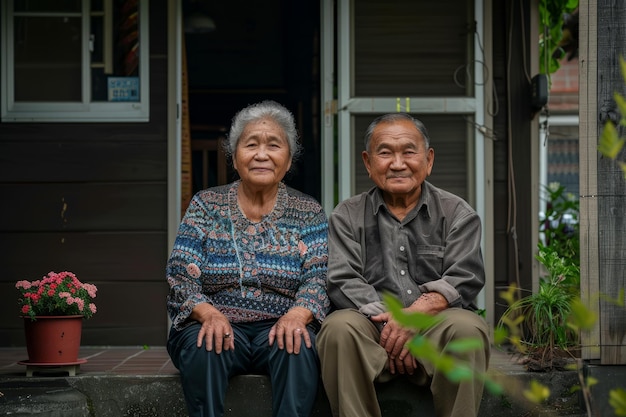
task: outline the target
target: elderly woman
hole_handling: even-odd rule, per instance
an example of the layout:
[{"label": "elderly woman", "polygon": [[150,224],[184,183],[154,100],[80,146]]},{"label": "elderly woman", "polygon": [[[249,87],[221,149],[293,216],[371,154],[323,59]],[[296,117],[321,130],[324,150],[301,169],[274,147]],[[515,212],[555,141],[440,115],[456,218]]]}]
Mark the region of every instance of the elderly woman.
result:
[{"label": "elderly woman", "polygon": [[170,290],[167,306],[172,325],[167,347],[173,362],[180,372],[189,416],[222,416],[229,378],[238,374],[269,374],[272,386],[273,416],[309,416],[315,400],[318,386],[319,362],[315,348],[316,332],[329,309],[326,287],[327,255],[327,220],[323,209],[313,198],[288,187],[282,181],[300,150],[293,115],[279,103],[267,101],[246,107],[234,117],[225,148],[240,179],[230,184],[201,191],[194,196],[180,226],[166,270]]}]

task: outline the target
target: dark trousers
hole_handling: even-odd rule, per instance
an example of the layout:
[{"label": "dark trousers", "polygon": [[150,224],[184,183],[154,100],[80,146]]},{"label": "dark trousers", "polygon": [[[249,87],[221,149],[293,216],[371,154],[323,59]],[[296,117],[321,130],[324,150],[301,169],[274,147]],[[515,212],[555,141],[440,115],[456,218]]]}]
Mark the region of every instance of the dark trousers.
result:
[{"label": "dark trousers", "polygon": [[196,347],[197,337],[201,324],[195,323],[179,331],[171,328],[167,348],[172,361],[180,372],[183,389],[189,415],[193,417],[222,417],[224,413],[224,401],[230,377],[242,374],[268,374],[272,385],[272,399],[273,417],[309,417],[316,398],[319,379],[319,362],[315,345],[315,333],[308,328],[312,343],[310,350],[303,343],[299,354],[289,354],[284,350],[279,350],[276,342],[270,347],[268,341],[268,332],[277,320],[265,320],[260,322],[232,324],[235,340],[235,349],[217,354],[213,351],[207,351],[204,342],[200,348]]}]

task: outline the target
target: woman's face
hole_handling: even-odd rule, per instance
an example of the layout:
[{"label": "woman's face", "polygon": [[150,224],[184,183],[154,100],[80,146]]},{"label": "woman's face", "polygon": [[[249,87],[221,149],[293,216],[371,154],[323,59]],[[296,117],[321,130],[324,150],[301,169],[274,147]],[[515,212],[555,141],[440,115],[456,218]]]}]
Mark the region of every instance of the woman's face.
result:
[{"label": "woman's face", "polygon": [[248,124],[244,130],[238,142],[233,159],[233,164],[243,182],[251,186],[269,187],[278,184],[284,177],[291,165],[290,149],[286,135],[281,127],[271,119],[262,119]]}]

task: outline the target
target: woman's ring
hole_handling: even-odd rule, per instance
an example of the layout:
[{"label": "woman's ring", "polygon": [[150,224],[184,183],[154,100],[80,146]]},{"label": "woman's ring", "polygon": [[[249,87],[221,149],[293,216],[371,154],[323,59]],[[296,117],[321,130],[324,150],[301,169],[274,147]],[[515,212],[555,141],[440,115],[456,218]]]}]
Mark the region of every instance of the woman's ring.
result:
[{"label": "woman's ring", "polygon": [[303,331],[299,328],[296,328],[295,331],[296,333],[300,333]]},{"label": "woman's ring", "polygon": [[231,334],[229,333],[225,333],[223,337],[226,338],[230,338],[231,336]]}]

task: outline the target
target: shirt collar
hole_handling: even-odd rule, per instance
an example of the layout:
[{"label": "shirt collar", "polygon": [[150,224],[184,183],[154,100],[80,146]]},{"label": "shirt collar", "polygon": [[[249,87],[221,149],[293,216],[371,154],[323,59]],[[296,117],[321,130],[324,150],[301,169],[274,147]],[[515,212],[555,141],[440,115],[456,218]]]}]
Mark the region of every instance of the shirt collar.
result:
[{"label": "shirt collar", "polygon": [[[417,204],[409,214],[405,220],[413,219],[417,214],[423,210],[426,217],[430,218],[431,214],[429,209],[432,199],[431,184],[426,181],[422,182],[420,198]],[[368,192],[368,196],[372,205],[373,215],[377,216],[382,206],[388,213],[389,211],[386,206],[381,190],[375,186]]]}]

